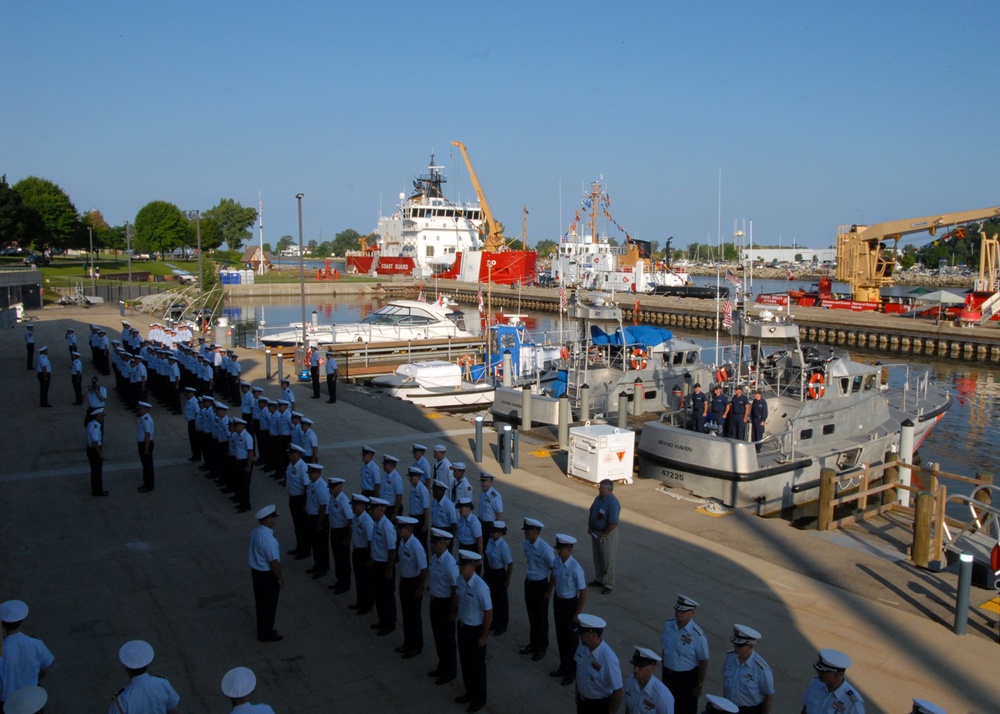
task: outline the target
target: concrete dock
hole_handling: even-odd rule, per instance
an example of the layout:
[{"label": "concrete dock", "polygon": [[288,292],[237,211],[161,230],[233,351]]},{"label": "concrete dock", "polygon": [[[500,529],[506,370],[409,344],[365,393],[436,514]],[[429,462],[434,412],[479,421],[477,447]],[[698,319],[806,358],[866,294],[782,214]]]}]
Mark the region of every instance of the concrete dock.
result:
[{"label": "concrete dock", "polygon": [[[247,535],[256,524],[251,514],[237,514],[226,497],[190,462],[184,420],[157,406],[151,411],[156,423],[156,491],[139,495],[140,468],[134,442],[135,418],[111,393],[106,423],[105,499],[90,496],[82,408],[73,406],[64,334],[72,326],[81,340],[86,385],[93,373],[86,341],[88,323],[120,329],[117,309],[52,307],[30,312],[38,346],[47,344],[53,367],[50,409],[39,409],[36,376],[25,369],[23,325],[0,333],[1,381],[9,402],[0,475],[0,500],[3,504],[0,599],[21,598],[32,608],[24,630],[44,640],[57,659],[48,679],[49,714],[106,711],[112,694],[128,682],[116,653],[126,639],[146,639],[157,651],[149,671],[168,678],[180,694],[182,712],[229,711],[218,684],[226,670],[239,664],[255,669],[259,684],[251,701],[269,703],[278,712],[384,711],[460,712],[461,679],[441,687],[425,674],[437,664],[425,604],[424,651],[406,662],[391,650],[402,642],[402,631],[379,639],[369,628],[375,613],[361,618],[347,608],[353,596],[331,594],[332,576],[317,582],[303,572],[310,564],[284,556],[294,539],[284,490],[271,477],[255,472],[251,490],[253,508],[276,503],[285,580],[275,624],[285,640],[262,645],[255,638],[253,597],[246,562]],[[775,714],[799,712],[818,647],[841,649],[854,660],[846,677],[860,690],[870,712],[908,712],[912,696],[933,700],[952,714],[1000,710],[996,614],[978,607],[996,594],[974,588],[967,636],[951,632],[957,576],[913,569],[889,540],[879,547],[857,527],[832,535],[794,529],[784,521],[759,519],[746,511],[715,518],[694,510],[696,504],[661,493],[656,482],[639,480],[614,489],[623,506],[617,586],[610,596],[591,588],[585,609],[608,620],[605,638],[621,659],[626,677],[633,644],[659,649],[659,635],[678,592],[701,602],[696,618],[709,637],[711,660],[705,693],[722,693],[721,666],[734,622],[750,625],[764,634],[756,648],[775,670]],[[565,476],[565,457],[543,437],[521,440],[520,469],[499,478],[514,559],[510,630],[488,644],[489,698],[486,712],[573,711],[573,692],[547,675],[558,664],[554,641],[540,663],[516,654],[528,632],[521,585],[524,570],[519,525],[525,515],[543,520],[548,542],[562,531],[581,538],[576,554],[590,580],[594,570],[585,532],[587,509],[597,490]],[[341,384],[336,405],[309,399],[309,385],[297,385],[298,409],[315,420],[325,476],[340,475],[357,491],[361,443],[407,459],[411,442],[446,443],[450,459],[467,461],[473,481],[480,469],[500,474],[490,437],[481,466],[472,464],[473,425],[465,418],[419,409],[365,389]],[[278,385],[266,382],[261,353],[240,351],[245,378],[274,396]],[[150,318],[128,316],[145,333]]]}]

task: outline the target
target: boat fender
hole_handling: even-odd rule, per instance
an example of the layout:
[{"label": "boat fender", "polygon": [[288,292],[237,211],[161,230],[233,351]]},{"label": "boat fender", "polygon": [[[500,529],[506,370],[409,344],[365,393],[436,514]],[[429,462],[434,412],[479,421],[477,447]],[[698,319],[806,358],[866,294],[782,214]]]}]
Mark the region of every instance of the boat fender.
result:
[{"label": "boat fender", "polygon": [[721,384],[728,381],[728,370],[724,367],[720,367],[716,373],[716,382]]},{"label": "boat fender", "polygon": [[646,350],[640,347],[632,349],[630,364],[633,370],[638,370],[645,369],[647,365]]},{"label": "boat fender", "polygon": [[810,398],[815,400],[823,397],[825,393],[825,380],[824,375],[820,372],[814,372],[809,380],[809,394]]},{"label": "boat fender", "polygon": [[561,360],[569,360],[569,352],[566,346],[562,346],[559,353]]},{"label": "boat fender", "polygon": [[601,355],[600,348],[596,345],[592,345],[588,352],[588,359],[590,364],[593,365],[597,363],[601,359]]}]

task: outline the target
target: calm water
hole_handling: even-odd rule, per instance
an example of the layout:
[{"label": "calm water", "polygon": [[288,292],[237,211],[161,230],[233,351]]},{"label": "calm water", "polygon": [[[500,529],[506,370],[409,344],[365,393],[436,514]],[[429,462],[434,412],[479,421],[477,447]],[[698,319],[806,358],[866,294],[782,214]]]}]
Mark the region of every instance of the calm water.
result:
[{"label": "calm water", "polygon": [[[970,476],[980,471],[992,473],[1000,480],[1000,440],[995,436],[1000,428],[1000,371],[997,367],[946,360],[925,360],[911,364],[926,364],[933,369],[938,381],[948,385],[953,397],[953,405],[920,447],[920,455],[924,464],[931,462],[941,463],[941,471]],[[273,329],[301,320],[301,303],[245,300],[226,309],[232,320],[264,322],[268,328]],[[306,303],[307,319],[311,320],[314,310],[320,323],[357,321],[379,307],[380,302],[358,297],[345,297],[326,303]],[[558,339],[558,316],[553,313],[535,313],[524,311],[529,319],[534,319],[533,333],[546,335],[553,340]],[[851,350],[852,357],[861,361],[901,362],[900,356],[861,350]],[[695,331],[680,335],[693,339],[708,348],[715,348],[715,333]],[[754,285],[754,292],[784,289],[784,281],[757,281]],[[467,327],[478,326],[478,313],[473,306],[463,306]],[[727,343],[728,339],[720,338],[720,343]],[[428,300],[434,296],[428,291]]]}]

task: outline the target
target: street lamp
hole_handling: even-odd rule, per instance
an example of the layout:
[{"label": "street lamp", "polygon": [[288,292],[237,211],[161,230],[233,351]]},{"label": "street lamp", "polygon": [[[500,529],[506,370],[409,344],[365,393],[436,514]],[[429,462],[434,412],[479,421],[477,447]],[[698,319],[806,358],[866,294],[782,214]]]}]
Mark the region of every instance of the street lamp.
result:
[{"label": "street lamp", "polygon": [[200,211],[196,211],[196,235],[198,256],[200,309],[199,316],[199,330],[204,326],[205,317],[204,316],[205,312],[204,293],[202,259],[202,253],[200,235]]},{"label": "street lamp", "polygon": [[126,220],[125,225],[125,234],[127,247],[128,265],[128,300],[131,301],[132,297],[132,254],[130,244],[131,233],[130,229],[130,225]]},{"label": "street lamp", "polygon": [[301,305],[302,333],[302,341],[303,349],[307,348],[307,330],[304,283],[304,260],[303,237],[302,204],[303,192],[296,195],[298,206],[299,255],[300,281]]},{"label": "street lamp", "polygon": [[90,273],[92,280],[92,291],[95,296],[96,294],[96,279],[94,269],[94,263],[93,240],[92,227],[88,226],[90,255],[90,262],[91,266]]}]

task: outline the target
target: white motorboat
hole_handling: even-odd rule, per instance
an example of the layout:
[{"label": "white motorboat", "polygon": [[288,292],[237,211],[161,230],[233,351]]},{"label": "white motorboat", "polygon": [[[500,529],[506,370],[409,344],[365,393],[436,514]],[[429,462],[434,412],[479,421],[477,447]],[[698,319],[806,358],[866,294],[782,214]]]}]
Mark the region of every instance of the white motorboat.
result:
[{"label": "white motorboat", "polygon": [[473,381],[464,378],[462,365],[442,360],[429,360],[400,365],[393,374],[374,378],[372,384],[388,394],[423,407],[453,409],[475,407],[492,401],[495,388],[491,381]]},{"label": "white motorboat", "polygon": [[[350,343],[374,343],[419,341],[452,337],[463,338],[473,336],[464,327],[464,314],[459,310],[450,308],[442,301],[438,304],[412,300],[393,300],[359,322],[327,325],[306,325],[306,338],[311,346]],[[268,346],[290,346],[301,344],[303,339],[301,323],[293,323],[289,329],[262,337],[261,342]]]}]

